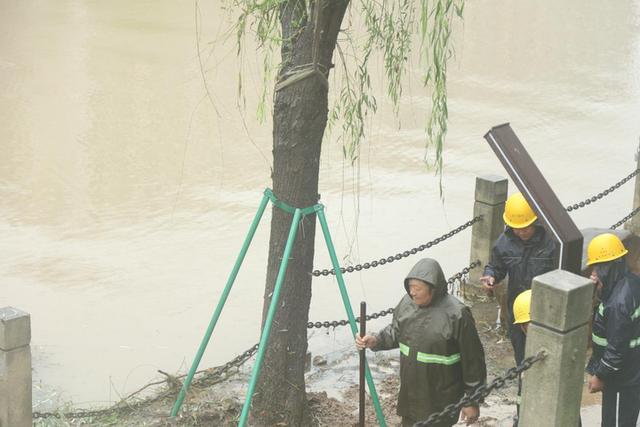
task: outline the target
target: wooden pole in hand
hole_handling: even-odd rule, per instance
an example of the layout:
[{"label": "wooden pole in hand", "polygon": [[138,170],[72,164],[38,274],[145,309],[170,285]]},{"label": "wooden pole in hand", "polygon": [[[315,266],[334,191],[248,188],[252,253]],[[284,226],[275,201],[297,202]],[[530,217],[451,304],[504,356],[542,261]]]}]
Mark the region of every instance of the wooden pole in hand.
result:
[{"label": "wooden pole in hand", "polygon": [[[359,427],[365,427],[365,369],[366,360],[365,353],[366,349],[360,350],[359,381]],[[366,335],[366,304],[363,300],[360,305],[360,336],[363,337]]]}]

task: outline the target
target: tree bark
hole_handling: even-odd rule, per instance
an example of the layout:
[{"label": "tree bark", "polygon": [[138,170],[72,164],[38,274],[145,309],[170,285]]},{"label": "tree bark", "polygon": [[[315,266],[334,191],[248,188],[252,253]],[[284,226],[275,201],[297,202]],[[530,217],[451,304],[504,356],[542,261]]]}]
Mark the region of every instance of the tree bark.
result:
[{"label": "tree bark", "polygon": [[[304,374],[304,364],[307,347],[307,324],[310,303],[316,221],[315,215],[309,215],[301,221],[281,291],[261,372],[253,400],[251,425],[273,425],[280,423],[290,426],[303,426],[306,413],[306,400]],[[305,208],[318,203],[318,182],[321,145],[327,122],[328,108],[328,81],[317,75],[313,75],[276,91],[274,104],[273,151],[273,191],[277,198],[294,207]],[[281,52],[282,60],[279,76],[279,82],[294,71],[314,62],[314,54],[326,77],[330,68],[338,34],[349,0],[315,0],[308,15],[305,0],[294,0],[283,3],[280,13],[283,41]],[[263,328],[292,220],[292,215],[274,206],[272,212],[268,265],[262,318]],[[316,9],[321,15],[316,19]]]}]

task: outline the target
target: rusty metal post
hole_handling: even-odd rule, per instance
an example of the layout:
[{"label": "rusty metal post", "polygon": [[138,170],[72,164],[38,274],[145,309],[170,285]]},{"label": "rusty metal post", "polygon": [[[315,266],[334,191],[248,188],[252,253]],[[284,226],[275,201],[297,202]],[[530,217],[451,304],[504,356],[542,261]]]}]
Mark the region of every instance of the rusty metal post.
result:
[{"label": "rusty metal post", "polygon": [[[359,427],[365,427],[365,384],[366,380],[365,377],[366,355],[365,356],[366,349],[362,349],[359,356],[360,360],[359,391]],[[363,300],[360,305],[360,337],[364,337],[366,334],[366,304]]]}]

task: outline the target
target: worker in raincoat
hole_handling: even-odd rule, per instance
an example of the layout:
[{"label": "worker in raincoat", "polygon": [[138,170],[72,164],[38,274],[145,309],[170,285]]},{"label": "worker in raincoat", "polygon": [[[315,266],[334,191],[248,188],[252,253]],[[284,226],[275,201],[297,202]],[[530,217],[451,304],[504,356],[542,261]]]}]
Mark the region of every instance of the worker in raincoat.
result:
[{"label": "worker in raincoat", "polygon": [[[456,298],[448,294],[446,281],[439,263],[432,259],[422,259],[413,267],[403,282],[406,293],[394,310],[392,323],[378,333],[361,337],[356,335],[356,347],[360,350],[368,348],[374,351],[400,348],[400,388],[396,413],[401,416],[403,426],[411,426],[418,421],[425,420],[432,414],[442,411],[447,405],[456,403],[467,393],[486,382],[486,369],[484,353],[470,309]],[[468,425],[478,420],[479,414],[478,402],[462,409],[460,416]],[[452,426],[460,417],[456,414],[446,420],[435,425],[438,427]]]},{"label": "worker in raincoat", "polygon": [[624,257],[628,252],[618,237],[611,233],[604,233],[593,238],[587,249],[587,265],[594,267],[590,277],[596,285],[597,293],[601,303],[595,311],[592,330],[593,351],[586,370],[590,374],[588,385],[590,393],[602,392],[602,427],[636,427],[640,407],[640,277],[629,271]]},{"label": "worker in raincoat", "polygon": [[[520,328],[521,332],[526,336],[530,322],[530,312],[532,291],[529,289],[519,294],[515,299],[513,304],[514,322],[513,322],[516,327]],[[517,412],[514,421],[513,427],[518,427],[519,423],[522,386],[522,374],[518,374],[518,392],[516,400]]]},{"label": "worker in raincoat", "polygon": [[492,293],[495,286],[508,276],[507,297],[508,330],[514,353],[516,364],[521,364],[524,358],[525,342],[525,335],[521,328],[514,326],[513,304],[519,294],[531,288],[532,279],[555,268],[556,264],[556,244],[543,227],[537,224],[537,217],[524,197],[521,193],[515,193],[507,199],[503,216],[505,224],[505,230],[499,237],[493,247],[490,261],[485,267],[484,274],[480,279],[485,289]]}]

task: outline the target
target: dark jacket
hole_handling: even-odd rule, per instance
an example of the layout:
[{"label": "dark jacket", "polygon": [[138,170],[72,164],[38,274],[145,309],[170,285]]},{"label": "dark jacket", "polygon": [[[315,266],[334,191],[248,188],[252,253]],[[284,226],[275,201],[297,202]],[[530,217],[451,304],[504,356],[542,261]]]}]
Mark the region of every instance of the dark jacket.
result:
[{"label": "dark jacket", "polygon": [[486,382],[486,368],[483,350],[470,309],[457,299],[447,293],[447,284],[440,266],[434,259],[423,259],[415,265],[405,280],[405,289],[408,289],[408,279],[418,279],[433,285],[434,295],[430,304],[423,306],[416,305],[409,295],[405,295],[394,310],[392,323],[377,334],[378,342],[373,351],[400,348],[400,376],[401,384],[398,399],[397,414],[416,420],[425,420],[429,415],[443,410],[446,405],[458,402],[463,394]]},{"label": "dark jacket", "polygon": [[593,344],[593,352],[587,367],[587,372],[597,376],[605,382],[605,387],[610,386],[617,388],[636,387],[640,386],[640,277],[628,271],[623,258],[618,262],[606,263],[604,274],[599,268],[598,273],[604,287],[600,295],[602,302],[595,311],[592,332]]},{"label": "dark jacket", "polygon": [[507,227],[497,240],[493,247],[490,262],[485,267],[484,276],[494,276],[496,285],[508,275],[508,300],[507,305],[510,323],[513,324],[513,302],[520,293],[531,288],[532,279],[537,276],[553,270],[557,266],[556,243],[548,234],[542,226],[537,226],[534,234],[528,241],[524,241],[515,235],[512,228]]}]

